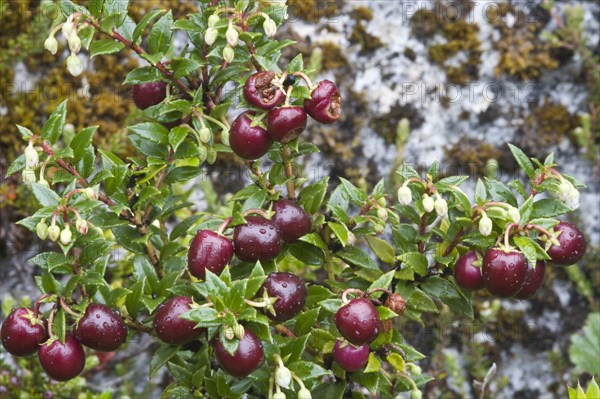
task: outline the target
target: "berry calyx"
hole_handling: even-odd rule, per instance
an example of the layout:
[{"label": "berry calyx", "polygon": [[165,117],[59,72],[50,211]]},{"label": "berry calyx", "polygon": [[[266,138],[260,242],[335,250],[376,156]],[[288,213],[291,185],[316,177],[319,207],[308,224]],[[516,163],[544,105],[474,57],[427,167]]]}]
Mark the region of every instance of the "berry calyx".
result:
[{"label": "berry calyx", "polygon": [[154,321],[154,328],[157,335],[163,342],[174,345],[183,345],[195,341],[203,330],[194,328],[196,323],[184,319],[179,316],[191,309],[192,299],[184,296],[177,296],[169,299],[159,306]]},{"label": "berry calyx", "polygon": [[229,140],[230,146],[234,153],[243,159],[254,160],[263,157],[272,145],[272,141],[267,132],[260,124],[252,126],[252,120],[250,117],[256,114],[252,111],[246,111],[238,116],[233,123],[230,130]]},{"label": "berry calyx", "polygon": [[335,323],[341,335],[351,343],[357,345],[364,345],[375,339],[379,332],[379,328],[380,320],[376,309],[370,300],[363,298],[357,298],[352,300],[347,304],[339,309],[335,316]]},{"label": "berry calyx", "polygon": [[304,101],[304,107],[309,115],[315,120],[324,124],[330,124],[336,122],[341,117],[342,101],[340,93],[336,85],[332,82],[328,80],[324,80],[317,83],[317,85],[311,93],[311,98]]},{"label": "berry calyx", "polygon": [[558,235],[557,239],[560,245],[561,246],[551,245],[547,251],[552,263],[557,265],[568,266],[576,263],[582,259],[586,250],[586,241],[582,232],[573,223],[562,221],[552,229]]},{"label": "berry calyx", "polygon": [[35,317],[33,310],[28,308],[16,308],[11,312],[3,323],[0,330],[1,342],[6,351],[15,356],[28,356],[33,354],[38,351],[40,345],[48,339],[48,334],[46,330],[46,323],[41,316]]},{"label": "berry calyx", "polygon": [[244,336],[240,339],[238,347],[233,355],[228,352],[218,338],[214,340],[214,345],[213,345],[215,356],[221,368],[234,377],[242,378],[249,375],[261,365],[264,359],[264,353],[262,345],[259,339],[250,331],[245,331]]},{"label": "berry calyx", "polygon": [[475,262],[481,262],[475,251],[468,251],[460,257],[455,264],[454,269],[454,278],[457,285],[466,290],[473,291],[482,289],[484,286],[484,282],[481,267],[474,265]]},{"label": "berry calyx", "polygon": [[545,262],[538,260],[535,269],[529,264],[528,267],[525,282],[523,287],[515,296],[515,298],[520,299],[528,299],[534,296],[543,284],[545,276]]},{"label": "berry calyx", "polygon": [[303,307],[305,303],[307,295],[307,290],[303,279],[291,273],[285,272],[274,272],[269,274],[263,285],[262,290],[266,290],[269,297],[278,298],[273,305],[275,311],[275,315],[269,312],[266,313],[270,319],[277,321],[284,321],[293,318]]},{"label": "berry calyx", "polygon": [[354,372],[363,369],[368,362],[370,350],[368,345],[359,346],[357,347],[353,345],[339,341],[336,341],[333,350],[333,357],[340,367],[349,372]]},{"label": "berry calyx", "polygon": [[210,230],[199,230],[191,242],[188,254],[188,268],[191,274],[196,277],[201,279],[205,279],[205,273],[207,269],[213,273],[219,275],[225,267],[232,260],[234,250],[231,240]]},{"label": "berry calyx", "polygon": [[76,377],[84,369],[86,360],[83,347],[79,341],[71,334],[66,334],[64,344],[57,339],[48,344],[41,346],[38,355],[41,366],[48,375],[55,380],[60,381],[66,381]]},{"label": "berry calyx", "polygon": [[527,262],[525,256],[521,252],[514,250],[505,250],[496,247],[488,249],[483,259],[482,272],[485,288],[493,295],[504,298],[512,297],[522,289],[525,282],[527,271]]},{"label": "berry calyx", "polygon": [[279,228],[283,240],[288,243],[296,242],[301,237],[311,232],[312,228],[312,221],[311,216],[293,201],[285,199],[281,199],[274,202],[272,208],[275,213],[272,220]]},{"label": "berry calyx", "polygon": [[278,256],[282,249],[282,242],[280,230],[275,223],[260,216],[248,216],[246,219],[246,224],[236,226],[233,237],[235,254],[240,260],[253,263],[257,261],[263,262],[274,258]]},{"label": "berry calyx", "polygon": [[144,110],[154,105],[161,103],[166,97],[166,90],[167,86],[165,82],[160,81],[156,82],[151,82],[139,84],[133,86],[132,95],[133,100],[138,109]]},{"label": "berry calyx", "polygon": [[251,104],[257,107],[265,110],[269,110],[282,103],[285,99],[285,95],[282,90],[273,83],[273,82],[276,77],[275,71],[262,71],[254,74],[249,77],[244,85],[243,92],[244,98]]},{"label": "berry calyx", "polygon": [[74,334],[79,341],[84,345],[95,350],[105,352],[109,352],[117,350],[126,340],[127,336],[127,328],[121,316],[114,310],[105,305],[92,303],[88,306],[83,316],[77,325]]},{"label": "berry calyx", "polygon": [[272,140],[285,144],[295,139],[305,130],[307,123],[307,113],[301,106],[289,106],[272,109],[268,115],[267,131]]}]

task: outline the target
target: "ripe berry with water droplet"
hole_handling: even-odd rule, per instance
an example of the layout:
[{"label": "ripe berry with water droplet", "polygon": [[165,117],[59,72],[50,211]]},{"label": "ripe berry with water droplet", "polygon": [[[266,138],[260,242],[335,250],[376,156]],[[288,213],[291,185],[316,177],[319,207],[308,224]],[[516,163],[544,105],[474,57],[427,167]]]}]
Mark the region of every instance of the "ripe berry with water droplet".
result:
[{"label": "ripe berry with water droplet", "polygon": [[144,110],[154,105],[161,103],[166,97],[166,90],[167,86],[165,82],[160,81],[156,82],[151,82],[134,85],[132,91],[132,97],[135,104],[139,109]]},{"label": "ripe berry with water droplet", "polygon": [[568,266],[576,263],[583,258],[586,250],[586,241],[582,232],[573,223],[562,221],[554,227],[554,232],[561,232],[557,239],[561,246],[551,245],[547,252],[552,259],[551,263],[558,265]]},{"label": "ripe berry with water droplet", "polygon": [[525,282],[523,287],[515,297],[515,298],[520,299],[528,299],[534,296],[543,284],[545,276],[545,261],[537,261],[535,269],[530,265],[528,265],[527,273]]},{"label": "ripe berry with water droplet", "polygon": [[354,372],[363,369],[368,362],[370,350],[368,345],[365,345],[357,347],[347,343],[345,345],[340,341],[336,341],[333,350],[333,356],[336,362],[345,370],[349,372]]},{"label": "ripe berry with water droplet", "polygon": [[159,307],[154,320],[154,328],[158,337],[166,343],[176,345],[183,345],[191,342],[198,338],[202,330],[194,328],[197,323],[180,318],[179,316],[191,309],[192,299],[184,296],[177,296],[167,300]]},{"label": "ripe berry with water droplet", "polygon": [[246,219],[246,224],[236,226],[233,237],[235,254],[240,259],[247,262],[266,261],[275,258],[282,251],[282,242],[280,230],[275,223],[260,216],[248,216]]},{"label": "ripe berry with water droplet", "polygon": [[522,289],[525,282],[527,271],[527,262],[525,256],[520,251],[512,250],[505,250],[495,247],[487,250],[483,260],[482,272],[485,288],[493,295],[504,298],[512,297]]},{"label": "ripe berry with water droplet", "polygon": [[83,316],[77,325],[74,333],[78,340],[84,345],[98,351],[109,352],[117,350],[126,340],[127,336],[127,328],[121,316],[114,310],[105,305],[92,303],[88,306]]},{"label": "ripe berry with water droplet", "polygon": [[286,199],[281,199],[273,203],[273,210],[275,213],[272,220],[279,228],[281,233],[282,239],[286,242],[291,243],[296,241],[301,237],[309,233],[312,228],[312,220],[310,215],[294,202]]},{"label": "ripe berry with water droplet", "polygon": [[38,357],[41,365],[45,372],[52,378],[58,381],[66,381],[76,377],[84,369],[86,360],[83,347],[79,341],[71,334],[66,334],[64,345],[58,338],[48,345],[42,345],[38,353]]},{"label": "ripe berry with water droplet", "polygon": [[276,302],[273,304],[276,314],[267,312],[268,317],[276,321],[284,321],[292,318],[301,310],[305,303],[307,294],[306,286],[303,279],[291,273],[285,272],[278,272],[274,273],[270,273],[264,283],[262,289],[266,291],[269,297],[277,298]]},{"label": "ripe berry with water droplet", "polygon": [[454,269],[454,277],[457,285],[464,289],[472,291],[482,289],[484,284],[481,267],[473,265],[474,262],[478,261],[477,255],[475,251],[468,251],[459,258],[456,263]]},{"label": "ripe berry with water droplet", "polygon": [[205,272],[208,268],[212,273],[219,275],[232,258],[234,250],[231,240],[210,230],[199,230],[191,243],[188,255],[188,268],[191,274],[196,277],[201,279],[205,279]]},{"label": "ripe berry with water droplet", "polygon": [[379,328],[380,320],[376,309],[370,300],[363,298],[356,298],[338,310],[335,316],[335,323],[341,335],[353,344],[358,345],[364,345],[375,339],[379,332]]},{"label": "ripe berry with water droplet", "polygon": [[264,359],[264,353],[262,345],[259,339],[250,331],[246,331],[243,337],[239,342],[238,348],[233,355],[228,352],[218,338],[213,341],[213,346],[216,359],[223,370],[235,377],[242,378],[246,377],[260,366]]},{"label": "ripe berry with water droplet", "polygon": [[3,323],[0,332],[2,344],[6,351],[15,356],[28,356],[33,354],[38,351],[40,345],[48,339],[48,334],[46,330],[46,321],[40,316],[35,319],[33,310],[26,308],[16,308],[11,312]]}]

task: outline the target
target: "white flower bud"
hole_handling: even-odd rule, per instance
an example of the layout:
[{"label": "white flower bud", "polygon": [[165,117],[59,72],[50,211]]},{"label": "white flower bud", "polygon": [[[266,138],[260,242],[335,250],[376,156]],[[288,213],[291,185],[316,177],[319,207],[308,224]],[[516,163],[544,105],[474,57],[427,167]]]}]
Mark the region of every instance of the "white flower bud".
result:
[{"label": "white flower bud", "polygon": [[202,143],[206,143],[205,144],[209,142],[211,138],[211,132],[209,128],[205,126],[205,127],[200,128],[199,132],[199,137]]},{"label": "white flower bud", "polygon": [[89,187],[88,187],[83,190],[83,195],[88,199],[96,199],[96,193],[93,188]]},{"label": "white flower bud", "polygon": [[283,388],[289,388],[292,378],[290,370],[287,367],[283,366],[278,366],[275,372],[275,380],[277,384],[278,385]]},{"label": "white flower bud", "polygon": [[81,40],[76,34],[71,36],[68,40],[69,47],[72,53],[78,54],[81,49]]},{"label": "white flower bud", "polygon": [[437,213],[439,217],[444,218],[447,216],[448,212],[448,206],[446,200],[440,197],[439,196],[435,201],[434,205],[436,212]]},{"label": "white flower bud", "polygon": [[515,223],[519,223],[520,221],[521,216],[520,215],[519,209],[514,207],[512,207],[508,209],[508,215],[513,222]]},{"label": "white flower bud", "polygon": [[215,163],[217,156],[217,152],[213,147],[209,147],[207,150],[207,155],[206,159],[208,163],[212,165],[213,164]]},{"label": "white flower bud", "polygon": [[405,205],[409,205],[412,201],[412,195],[411,191],[409,187],[405,185],[404,185],[398,189],[398,199],[400,204]]},{"label": "white flower bud", "polygon": [[34,169],[38,166],[39,162],[39,157],[38,153],[35,149],[31,143],[26,147],[26,148],[24,152],[26,160],[26,168],[29,169]]},{"label": "white flower bud", "polygon": [[60,240],[63,245],[67,245],[71,242],[72,238],[72,233],[68,225],[60,232]]},{"label": "white flower bud", "polygon": [[49,36],[45,41],[44,44],[44,48],[48,51],[53,55],[57,54],[58,47],[58,43],[57,39],[53,36]]},{"label": "white flower bud", "polygon": [[28,186],[29,186],[33,183],[36,182],[36,176],[34,171],[29,169],[27,169],[22,172],[22,179],[24,183]]},{"label": "white flower bud", "polygon": [[220,18],[218,14],[212,14],[208,19],[208,25],[210,28],[214,28],[215,25],[219,22]]},{"label": "white flower bud", "polygon": [[274,393],[272,397],[274,399],[286,399],[286,396],[284,392],[280,391]]},{"label": "white flower bud", "polygon": [[228,129],[224,129],[221,133],[221,140],[222,144],[227,145],[225,146],[230,146],[230,136],[229,131]]},{"label": "white flower bud", "polygon": [[411,391],[410,399],[421,399],[422,397],[422,393],[419,389],[415,388]]},{"label": "white flower bud", "polygon": [[233,27],[231,23],[230,23],[228,28],[226,32],[226,39],[230,47],[236,47],[238,43],[239,34],[235,28]]},{"label": "white flower bud", "polygon": [[215,28],[209,27],[206,31],[204,37],[205,42],[208,46],[212,46],[215,42],[218,36],[218,32]]},{"label": "white flower bud", "polygon": [[298,399],[312,399],[311,393],[310,392],[307,388],[303,387],[298,391]]},{"label": "white flower bud", "polygon": [[46,187],[50,187],[49,183],[48,181],[44,179],[44,178],[40,173],[40,178],[38,182],[38,184],[42,185]]},{"label": "white flower bud", "polygon": [[60,234],[60,229],[57,225],[53,224],[48,228],[48,237],[50,240],[55,242],[59,237],[61,233]]},{"label": "white flower bud", "polygon": [[235,54],[235,53],[232,47],[228,46],[226,46],[223,51],[223,59],[224,59],[226,63],[230,63],[234,60]]},{"label": "white flower bud", "polygon": [[203,145],[202,145],[198,147],[198,159],[200,164],[204,163],[207,159],[208,153],[207,147]]},{"label": "white flower bud", "polygon": [[224,337],[228,340],[233,340],[235,336],[233,329],[229,326],[225,326],[224,333]]},{"label": "white flower bud", "polygon": [[572,188],[572,184],[567,180],[563,179],[560,184],[558,188],[558,192],[557,195],[560,200],[564,202],[567,198]]},{"label": "white flower bud", "polygon": [[245,333],[245,329],[243,325],[239,324],[237,324],[233,329],[234,334],[237,338],[241,340],[244,337]]},{"label": "white flower bud", "polygon": [[44,220],[42,220],[36,224],[36,232],[39,238],[43,240],[47,238],[49,230],[47,225]]},{"label": "white flower bud", "polygon": [[386,209],[384,208],[378,208],[377,211],[377,217],[382,220],[385,221],[388,219],[388,213]]},{"label": "white flower bud", "polygon": [[76,31],[73,21],[73,16],[71,15],[63,25],[62,28],[62,32],[66,40],[70,40],[69,39]]},{"label": "white flower bud", "polygon": [[88,231],[88,225],[87,221],[82,219],[78,219],[75,224],[76,228],[82,235],[86,235]]},{"label": "white flower bud", "polygon": [[67,68],[70,74],[75,77],[79,76],[82,73],[83,69],[83,64],[81,60],[76,54],[72,52],[70,56],[67,59]]},{"label": "white flower bud", "polygon": [[424,194],[422,198],[422,204],[424,208],[424,210],[428,213],[432,212],[434,208],[434,201],[429,195],[425,194]]},{"label": "white flower bud", "polygon": [[493,227],[492,220],[484,213],[481,218],[479,222],[479,229],[480,233],[484,236],[488,236],[491,234],[492,228]]},{"label": "white flower bud", "polygon": [[263,23],[263,28],[267,36],[271,38],[274,37],[277,31],[277,27],[275,22],[270,18],[266,17]]},{"label": "white flower bud", "polygon": [[579,205],[580,194],[578,190],[576,188],[572,187],[571,191],[569,192],[565,201],[565,204],[573,210],[579,208],[580,203]]}]

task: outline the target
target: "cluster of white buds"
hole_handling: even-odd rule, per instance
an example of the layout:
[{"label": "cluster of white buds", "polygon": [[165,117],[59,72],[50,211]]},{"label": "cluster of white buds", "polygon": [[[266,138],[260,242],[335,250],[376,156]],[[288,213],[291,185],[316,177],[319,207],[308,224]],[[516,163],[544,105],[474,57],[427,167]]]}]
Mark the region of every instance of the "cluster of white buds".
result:
[{"label": "cluster of white buds", "polygon": [[33,143],[30,141],[28,145],[24,150],[25,160],[25,167],[22,173],[22,179],[24,183],[28,186],[37,181],[36,175],[34,169],[38,168],[39,162],[39,156],[37,150],[33,147]]},{"label": "cluster of white buds", "polygon": [[74,14],[71,14],[62,26],[62,32],[64,37],[67,41],[71,53],[66,61],[68,70],[71,75],[75,77],[79,76],[83,70],[83,64],[78,55],[81,49],[81,40],[78,35],[77,28],[77,23],[74,19]]},{"label": "cluster of white buds", "polygon": [[434,209],[434,200],[427,194],[423,194],[422,199],[422,204],[425,211],[425,212],[429,213],[433,211]]},{"label": "cluster of white buds", "polygon": [[559,199],[565,203],[566,205],[572,209],[577,209],[579,206],[580,195],[579,191],[575,188],[571,182],[561,177],[561,181],[559,186],[557,195]]},{"label": "cluster of white buds", "polygon": [[490,219],[484,211],[482,211],[482,215],[480,220],[479,223],[479,229],[480,233],[484,236],[489,236],[491,233],[493,226],[492,220]]},{"label": "cluster of white buds", "polygon": [[267,14],[263,14],[264,17],[263,28],[265,32],[268,37],[273,38],[277,32],[277,28],[276,24]]},{"label": "cluster of white buds", "polygon": [[435,201],[434,203],[434,207],[438,216],[442,218],[443,218],[447,217],[448,213],[448,206],[446,200],[444,200],[441,196],[437,196]]},{"label": "cluster of white buds", "polygon": [[404,183],[398,190],[398,199],[399,203],[406,206],[410,204],[412,201],[412,194],[410,189],[407,185],[407,183]]}]

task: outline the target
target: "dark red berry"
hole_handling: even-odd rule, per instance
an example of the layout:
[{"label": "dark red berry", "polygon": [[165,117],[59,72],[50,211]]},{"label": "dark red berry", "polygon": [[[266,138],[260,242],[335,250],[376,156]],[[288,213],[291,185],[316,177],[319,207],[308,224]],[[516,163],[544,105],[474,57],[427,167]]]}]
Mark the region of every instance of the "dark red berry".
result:
[{"label": "dark red berry", "polygon": [[293,274],[286,272],[275,272],[269,274],[263,285],[263,289],[267,291],[269,297],[273,297],[277,299],[273,306],[277,315],[267,312],[268,317],[276,321],[284,321],[292,318],[302,309],[306,301],[307,291],[305,283],[303,279]]},{"label": "dark red berry", "polygon": [[484,288],[484,284],[481,267],[472,264],[478,260],[476,252],[472,251],[468,251],[459,258],[456,263],[454,269],[454,277],[457,285],[464,289],[474,291]]},{"label": "dark red berry", "polygon": [[169,299],[159,306],[154,321],[154,328],[157,335],[163,342],[174,345],[183,345],[191,342],[198,338],[202,330],[194,328],[196,323],[184,319],[179,316],[191,309],[192,299],[184,296],[177,296]]},{"label": "dark red berry", "polygon": [[512,297],[522,289],[527,275],[527,262],[525,256],[521,252],[514,250],[505,251],[500,248],[489,248],[484,256],[482,270],[485,288],[493,295],[504,298]]},{"label": "dark red berry", "polygon": [[263,71],[262,72],[258,72],[250,76],[245,83],[243,91],[244,97],[249,103],[257,107],[265,110],[269,110],[283,102],[285,98],[285,94],[280,88],[273,84],[273,80],[277,77],[274,71]]},{"label": "dark red berry", "polygon": [[66,381],[78,376],[85,367],[86,360],[83,347],[79,341],[71,334],[66,334],[64,344],[57,339],[48,345],[42,345],[38,353],[39,360],[42,367],[50,377],[58,381]]},{"label": "dark red berry", "polygon": [[342,99],[338,89],[334,83],[328,80],[323,80],[317,84],[317,87],[311,92],[311,98],[304,101],[304,107],[309,115],[315,120],[324,124],[330,124],[336,122],[341,117]]},{"label": "dark red berry", "polygon": [[266,261],[274,258],[278,256],[282,249],[282,242],[280,230],[275,223],[260,216],[248,216],[246,219],[246,224],[236,226],[233,237],[235,254],[241,260],[247,262]]},{"label": "dark red berry", "polygon": [[234,252],[231,240],[210,230],[199,230],[190,245],[188,256],[188,268],[191,274],[197,278],[204,279],[206,269],[217,275],[221,273],[225,267],[231,260]]},{"label": "dark red berry", "polygon": [[356,298],[338,310],[335,316],[335,323],[341,335],[353,344],[358,345],[364,345],[375,339],[379,332],[379,328],[380,320],[375,306],[367,298]]},{"label": "dark red berry", "polygon": [[368,345],[359,346],[357,347],[351,344],[343,343],[340,341],[336,341],[333,350],[333,357],[340,367],[349,372],[354,372],[363,369],[368,362],[370,350]]},{"label": "dark red berry", "polygon": [[231,375],[239,378],[243,378],[249,375],[263,363],[264,357],[264,353],[262,345],[259,339],[250,331],[246,330],[243,337],[239,342],[238,348],[233,355],[229,354],[218,338],[214,340],[214,350],[217,361],[224,370]]},{"label": "dark red berry", "polygon": [[515,296],[515,298],[520,299],[528,299],[535,295],[540,288],[543,284],[545,275],[545,262],[538,260],[535,269],[530,265],[528,265],[527,273],[525,283],[522,289]]},{"label": "dark red berry", "polygon": [[230,135],[229,139],[231,148],[235,154],[244,159],[253,160],[260,158],[266,154],[273,143],[267,132],[261,125],[251,126],[252,122],[250,117],[256,114],[252,111],[246,111],[238,116],[233,123],[230,130]]},{"label": "dark red berry", "polygon": [[561,246],[552,245],[547,252],[550,257],[553,264],[567,266],[574,264],[582,259],[586,250],[586,241],[582,232],[572,223],[564,221],[562,221],[553,228],[555,232],[560,233],[557,239]]},{"label": "dark red berry", "polygon": [[40,345],[48,339],[48,334],[46,330],[46,322],[41,316],[35,317],[32,309],[25,308],[15,308],[8,316],[2,325],[0,332],[2,344],[6,351],[15,356],[28,356],[33,354],[38,351]]},{"label": "dark red berry", "polygon": [[290,106],[288,107],[282,107],[273,109],[269,111],[267,129],[269,135],[272,140],[282,143],[287,143],[298,137],[304,130],[307,124],[307,113],[301,106]]},{"label": "dark red berry", "polygon": [[275,213],[272,220],[279,228],[281,233],[282,239],[286,242],[291,243],[296,241],[301,237],[311,232],[312,228],[312,220],[310,215],[294,202],[286,199],[281,199],[273,203],[273,210]]},{"label": "dark red berry", "polygon": [[139,109],[143,110],[157,104],[161,103],[166,97],[166,83],[161,81],[157,82],[152,82],[139,84],[133,86],[132,96],[135,104]]},{"label": "dark red berry", "polygon": [[102,304],[93,304],[88,305],[83,317],[80,320],[74,332],[75,335],[82,344],[97,351],[109,352],[117,350],[126,340],[127,336],[127,328],[121,316],[114,310]]}]

